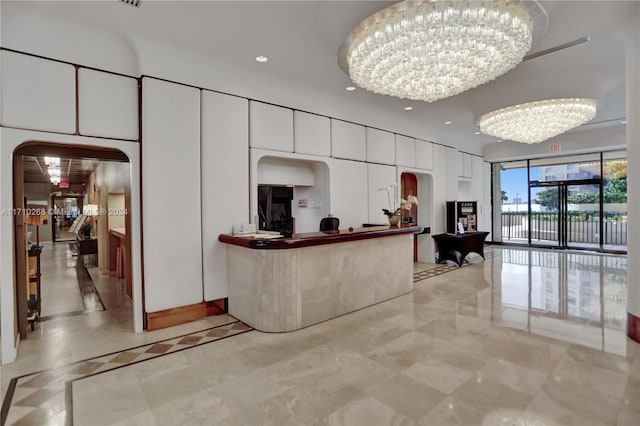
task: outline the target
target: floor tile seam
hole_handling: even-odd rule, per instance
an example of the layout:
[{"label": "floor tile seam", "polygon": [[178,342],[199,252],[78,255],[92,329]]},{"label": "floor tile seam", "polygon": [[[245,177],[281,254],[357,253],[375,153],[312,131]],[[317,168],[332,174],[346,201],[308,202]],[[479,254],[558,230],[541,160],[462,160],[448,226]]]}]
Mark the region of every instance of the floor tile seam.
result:
[{"label": "floor tile seam", "polygon": [[[96,294],[99,302],[102,309],[97,309],[97,311],[107,311],[101,296],[99,292],[96,287],[92,277],[87,268],[84,264],[84,262],[80,262],[79,268],[76,268],[76,275],[78,283],[78,289],[81,295],[83,306],[85,310],[92,311],[96,311],[87,309],[86,305],[86,301],[82,290],[83,282],[80,280],[84,280],[86,284],[88,284],[92,293]],[[82,278],[79,276],[78,272],[82,272],[86,277]],[[82,260],[79,257],[76,261],[76,265],[78,265],[78,262]]]},{"label": "floor tile seam", "polygon": [[[197,343],[193,345],[186,346],[177,350],[170,352],[154,354],[154,356],[147,358],[115,366],[112,368],[94,373],[85,374],[65,382],[65,403],[67,407],[71,407],[71,419],[67,415],[66,425],[73,425],[72,414],[73,400],[73,393],[72,384],[76,381],[91,377],[123,368],[161,357],[162,356],[169,355],[199,346],[211,343],[231,337],[246,333],[255,330],[251,328],[250,328],[222,336],[216,339]],[[7,416],[10,408],[14,405],[9,402],[6,411]],[[39,407],[32,407],[33,409],[37,409]],[[17,383],[17,379],[13,378],[12,381],[16,380]],[[3,421],[7,417],[3,416]],[[57,393],[63,391],[55,391]],[[9,401],[7,398],[5,401]]]},{"label": "floor tile seam", "polygon": [[[175,337],[162,340],[148,344],[138,346],[82,360],[77,361],[57,367],[40,370],[36,372],[28,373],[12,378],[10,382],[10,387],[13,385],[14,392],[7,391],[2,406],[3,412],[7,406],[6,410],[7,414],[12,404],[13,397],[18,381],[29,377],[48,372],[53,372],[86,362],[91,361],[109,356],[112,356],[126,352],[132,349],[136,349],[154,345],[160,343],[188,336],[194,334],[219,328],[233,324],[241,323],[240,319],[232,322]],[[195,346],[197,346],[213,342],[230,336],[229,335],[216,339],[205,342],[201,342]],[[192,345],[169,353],[174,353],[194,346]],[[246,330],[240,330],[243,332],[254,330],[251,327]],[[155,356],[140,361],[140,362],[156,358]],[[60,372],[60,374],[70,374],[67,372]],[[231,335],[234,336],[242,333],[235,333]],[[7,417],[3,416],[3,421]],[[103,370],[106,371],[113,371],[112,370]]]},{"label": "floor tile seam", "polygon": [[[418,282],[455,270],[460,268],[454,268],[450,266],[446,265],[447,266],[442,266],[431,269],[427,271],[423,271],[419,272],[413,274],[413,283]],[[422,275],[428,275],[426,276],[420,276]],[[466,266],[468,265],[463,265]]]},{"label": "floor tile seam", "polygon": [[181,348],[175,351],[158,354],[152,357],[117,366],[111,369],[85,375],[81,377],[67,381],[65,384],[66,400],[71,403],[67,406],[72,409],[66,411],[66,426],[73,426],[73,384],[77,381],[83,380],[90,377],[94,377],[99,375],[135,365],[148,361],[156,359],[162,356],[170,355],[190,349],[233,337],[256,330],[252,328],[247,329],[238,331],[237,333],[225,335],[217,339],[199,343]]}]

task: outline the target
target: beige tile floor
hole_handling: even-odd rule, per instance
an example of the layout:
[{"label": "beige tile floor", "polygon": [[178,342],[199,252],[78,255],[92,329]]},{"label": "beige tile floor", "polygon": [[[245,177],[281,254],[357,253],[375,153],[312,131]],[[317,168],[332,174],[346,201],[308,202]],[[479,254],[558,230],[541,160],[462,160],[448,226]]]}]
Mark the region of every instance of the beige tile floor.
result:
[{"label": "beige tile floor", "polygon": [[[400,424],[525,425],[640,425],[640,345],[625,337],[626,257],[497,247],[487,251],[487,259],[416,282],[413,293],[293,333],[269,334],[253,331],[76,380],[70,385],[75,425],[142,424],[230,424],[327,424],[372,425]],[[114,312],[112,321],[92,319],[98,312],[87,316],[85,325],[100,324],[90,333],[61,328],[56,332],[64,345],[47,345],[44,338],[29,348],[37,352],[38,344],[50,350],[28,361],[3,366],[3,391],[6,377],[28,372],[35,366],[49,368],[216,325],[214,318],[151,333],[133,334],[127,331],[127,315]],[[416,272],[433,269],[436,265],[417,265]]]}]

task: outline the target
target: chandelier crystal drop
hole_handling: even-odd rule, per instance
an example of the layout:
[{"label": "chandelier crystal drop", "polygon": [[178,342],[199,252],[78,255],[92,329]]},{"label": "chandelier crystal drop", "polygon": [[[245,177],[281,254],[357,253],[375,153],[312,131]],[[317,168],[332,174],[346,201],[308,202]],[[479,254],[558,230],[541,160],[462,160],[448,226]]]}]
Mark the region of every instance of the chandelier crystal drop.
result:
[{"label": "chandelier crystal drop", "polygon": [[501,139],[530,144],[539,143],[579,126],[593,119],[596,114],[596,103],[594,99],[576,98],[554,99],[537,101],[508,107],[482,115],[478,122],[481,132]]},{"label": "chandelier crystal drop", "polygon": [[348,46],[347,58],[349,75],[355,84],[372,92],[401,98],[431,102],[458,94],[492,80],[515,67],[530,49],[532,44],[532,19],[520,5],[520,1],[495,0],[479,1],[443,1],[406,1],[391,6],[373,15],[354,28],[351,33],[351,42]]}]

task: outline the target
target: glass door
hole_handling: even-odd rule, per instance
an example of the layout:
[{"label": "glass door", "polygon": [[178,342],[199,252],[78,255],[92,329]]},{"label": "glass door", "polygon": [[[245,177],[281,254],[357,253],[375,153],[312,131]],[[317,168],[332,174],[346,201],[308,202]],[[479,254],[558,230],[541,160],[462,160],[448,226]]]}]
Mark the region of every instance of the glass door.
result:
[{"label": "glass door", "polygon": [[558,247],[562,246],[564,241],[564,222],[562,218],[562,214],[565,209],[564,200],[566,199],[563,186],[560,184],[532,184],[530,187],[530,192],[529,239],[530,244]]},{"label": "glass door", "polygon": [[573,182],[564,184],[567,193],[566,226],[566,246],[572,248],[600,249],[601,241],[601,233],[600,186],[599,182],[590,182],[577,184]]}]

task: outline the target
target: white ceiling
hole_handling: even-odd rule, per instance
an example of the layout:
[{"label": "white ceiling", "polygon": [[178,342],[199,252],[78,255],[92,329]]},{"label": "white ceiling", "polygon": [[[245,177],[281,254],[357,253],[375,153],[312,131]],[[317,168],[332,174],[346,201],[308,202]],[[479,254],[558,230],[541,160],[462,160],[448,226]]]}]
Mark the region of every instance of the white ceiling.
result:
[{"label": "white ceiling", "polygon": [[[598,112],[594,122],[619,122],[625,115],[624,28],[629,25],[628,18],[637,1],[540,1],[550,18],[547,33],[531,52],[548,49],[584,36],[591,36],[590,42],[521,63],[515,69],[491,82],[462,94],[430,104],[386,97],[359,90],[350,93],[343,89],[351,82],[337,65],[336,56],[340,44],[353,26],[371,14],[393,2],[385,1],[158,1],[144,0],[138,9],[115,0],[101,2],[87,1],[28,3],[41,12],[118,32],[128,38],[139,36],[164,42],[204,54],[221,62],[266,74],[322,92],[332,93],[338,102],[382,109],[392,115],[411,115],[411,119],[433,129],[440,129],[447,135],[479,145],[495,142],[495,138],[473,134],[478,130],[475,121],[482,114],[501,107],[540,99],[566,97],[591,97],[597,99]],[[269,56],[267,64],[257,64],[254,59],[258,55]],[[405,105],[414,106],[413,112],[402,111]],[[443,125],[446,120],[454,121],[450,126]]]}]

